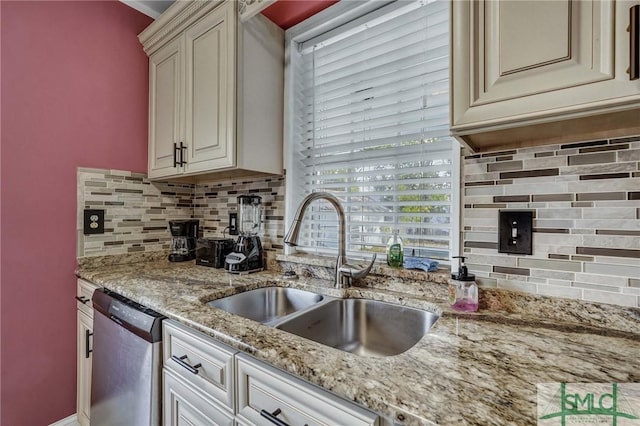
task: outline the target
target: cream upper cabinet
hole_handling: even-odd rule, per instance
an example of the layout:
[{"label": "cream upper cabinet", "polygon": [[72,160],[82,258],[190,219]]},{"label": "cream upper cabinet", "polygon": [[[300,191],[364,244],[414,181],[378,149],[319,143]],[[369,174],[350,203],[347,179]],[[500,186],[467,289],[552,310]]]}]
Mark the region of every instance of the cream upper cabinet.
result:
[{"label": "cream upper cabinet", "polygon": [[267,19],[259,15],[243,23],[238,22],[237,2],[233,1],[189,2],[177,2],[139,35],[150,62],[149,149],[149,178],[196,176],[224,172],[228,175],[282,174],[284,42],[283,31]]},{"label": "cream upper cabinet", "polygon": [[185,117],[186,133],[185,142],[187,146],[184,167],[186,172],[198,172],[235,166],[235,125],[233,112],[235,107],[235,32],[233,4],[213,11],[185,31],[186,49],[185,48],[186,70]]},{"label": "cream upper cabinet", "polygon": [[[636,133],[638,125],[636,118],[640,104],[640,80],[630,80],[628,72],[630,51],[629,32],[630,8],[639,1],[556,0],[552,1],[492,0],[452,2],[452,85],[451,114],[452,132],[476,151],[511,146],[521,146],[567,140],[574,134],[581,139],[591,134],[600,138],[599,132]],[[590,117],[600,115],[594,121]]]},{"label": "cream upper cabinet", "polygon": [[184,92],[183,84],[184,64],[182,59],[184,48],[182,48],[183,38],[178,38],[165,45],[150,57],[149,138],[149,160],[148,169],[150,177],[168,176],[177,173],[178,145],[182,137],[181,98]]}]

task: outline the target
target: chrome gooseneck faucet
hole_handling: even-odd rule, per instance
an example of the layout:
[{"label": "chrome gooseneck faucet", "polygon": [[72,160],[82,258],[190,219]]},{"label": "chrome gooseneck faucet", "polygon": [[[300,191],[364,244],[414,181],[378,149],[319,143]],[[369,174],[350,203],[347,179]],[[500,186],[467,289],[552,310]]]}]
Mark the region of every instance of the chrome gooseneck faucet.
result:
[{"label": "chrome gooseneck faucet", "polygon": [[351,286],[352,279],[365,277],[370,271],[376,259],[376,253],[368,266],[363,268],[349,265],[346,258],[346,223],[344,211],[338,199],[332,194],[325,192],[315,192],[306,196],[301,203],[297,211],[292,225],[284,239],[285,244],[296,247],[299,236],[302,220],[307,209],[312,202],[319,199],[324,199],[333,205],[338,215],[339,227],[339,236],[338,257],[336,262],[335,285],[336,288],[342,288]]}]

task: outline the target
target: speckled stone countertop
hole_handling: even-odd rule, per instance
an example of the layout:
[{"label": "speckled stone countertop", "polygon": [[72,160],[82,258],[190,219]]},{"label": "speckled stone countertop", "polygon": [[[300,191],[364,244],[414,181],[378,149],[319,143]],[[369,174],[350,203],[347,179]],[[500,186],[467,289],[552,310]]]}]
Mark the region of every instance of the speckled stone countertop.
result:
[{"label": "speckled stone countertop", "polygon": [[[173,263],[148,258],[146,262],[130,264],[83,262],[78,270],[78,276],[119,293],[273,365],[318,385],[348,400],[354,401],[402,424],[489,424],[532,425],[537,423],[537,384],[556,382],[640,382],[640,310],[493,291],[483,292],[481,304],[485,309],[476,314],[463,314],[452,311],[446,307],[446,285],[416,281],[411,285],[386,285],[384,289],[368,288],[332,289],[330,281],[308,278],[292,281],[282,281],[277,273],[265,272],[242,276],[231,275],[221,270],[197,266],[193,262]],[[267,326],[206,306],[205,302],[249,289],[274,285],[296,287],[340,297],[367,297],[435,311],[443,314],[427,335],[409,351],[393,357],[365,357],[343,352]]]}]

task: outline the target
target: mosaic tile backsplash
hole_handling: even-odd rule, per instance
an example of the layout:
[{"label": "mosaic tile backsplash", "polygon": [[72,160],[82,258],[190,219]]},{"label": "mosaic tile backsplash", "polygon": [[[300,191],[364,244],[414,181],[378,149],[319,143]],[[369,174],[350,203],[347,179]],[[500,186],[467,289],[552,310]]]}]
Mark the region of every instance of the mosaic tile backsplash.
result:
[{"label": "mosaic tile backsplash", "polygon": [[206,237],[222,237],[228,224],[228,216],[230,211],[237,211],[237,195],[257,195],[261,197],[263,209],[261,242],[265,251],[282,252],[285,222],[284,213],[285,177],[267,177],[258,179],[237,179],[224,181],[206,182],[199,182],[194,188],[194,217],[200,219]]},{"label": "mosaic tile backsplash", "polygon": [[[628,306],[640,306],[640,137],[634,137],[529,148],[465,156],[463,160],[463,247],[470,271],[476,274],[481,285],[539,294]],[[498,212],[504,209],[532,210],[534,214],[533,253],[529,256],[498,253]]]},{"label": "mosaic tile backsplash", "polygon": [[[165,251],[169,249],[170,235],[167,221],[192,218],[199,219],[204,237],[221,237],[228,222],[228,212],[236,209],[236,195],[255,194],[262,196],[263,210],[263,234],[261,240],[266,251],[281,252],[284,229],[284,177],[271,177],[209,182],[199,182],[198,185],[149,181],[145,174],[122,171],[79,168],[77,172],[78,194],[78,216],[77,220],[78,246],[77,251],[78,257],[113,255],[141,252]],[[83,235],[83,212],[84,208],[105,210],[105,234]]]},{"label": "mosaic tile backsplash", "polygon": [[[544,146],[465,156],[462,161],[463,237],[462,244],[470,271],[476,274],[480,285],[544,295],[630,306],[640,306],[640,135],[639,137]],[[204,182],[194,185],[149,181],[144,174],[110,170],[78,169],[78,257],[168,250],[170,238],[166,222],[171,219],[198,218],[205,237],[222,236],[228,221],[228,212],[236,209],[236,196],[244,194],[257,194],[263,197],[263,246],[270,254],[278,254],[283,252],[285,177],[272,177]],[[498,254],[498,212],[503,209],[531,210],[534,214],[533,255]],[[82,235],[82,208],[105,209],[106,218],[105,235]]]},{"label": "mosaic tile backsplash", "polygon": [[[168,219],[190,219],[193,215],[193,185],[149,181],[144,174],[125,171],[78,168],[77,173],[78,216],[77,221],[78,242],[77,253],[78,257],[123,254],[135,252],[169,250],[170,236],[167,225]],[[105,209],[105,234],[83,235],[83,210],[85,209]]]}]

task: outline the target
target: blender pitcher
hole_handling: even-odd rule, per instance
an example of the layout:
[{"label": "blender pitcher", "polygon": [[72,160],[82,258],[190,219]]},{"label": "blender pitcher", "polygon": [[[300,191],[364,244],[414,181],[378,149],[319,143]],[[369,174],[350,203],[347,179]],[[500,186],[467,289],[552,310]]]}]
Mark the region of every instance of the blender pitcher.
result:
[{"label": "blender pitcher", "polygon": [[243,195],[238,197],[239,225],[239,231],[241,235],[250,236],[257,235],[261,229],[261,218],[262,212],[261,197],[254,195]]}]

